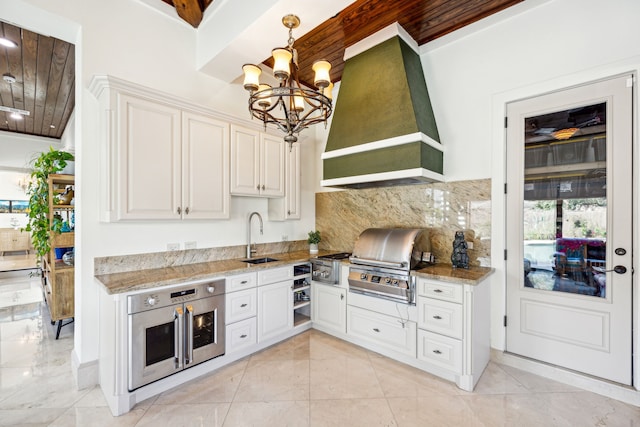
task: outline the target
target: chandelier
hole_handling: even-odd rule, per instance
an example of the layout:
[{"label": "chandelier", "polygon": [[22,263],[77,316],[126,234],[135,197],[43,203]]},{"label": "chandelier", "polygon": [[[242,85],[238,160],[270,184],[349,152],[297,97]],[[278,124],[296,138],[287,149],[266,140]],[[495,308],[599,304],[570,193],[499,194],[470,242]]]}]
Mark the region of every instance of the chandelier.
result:
[{"label": "chandelier", "polygon": [[249,101],[249,109],[251,116],[263,121],[265,131],[268,124],[272,124],[286,134],[284,140],[289,143],[290,149],[297,140],[297,134],[310,125],[327,121],[332,112],[332,99],[331,92],[333,85],[330,80],[329,72],[332,64],[325,60],[315,61],[312,68],[315,73],[314,82],[317,90],[307,88],[300,85],[298,74],[298,58],[296,50],[293,46],[295,41],[291,31],[300,25],[300,19],[295,15],[290,14],[283,17],[282,24],[289,29],[288,45],[284,48],[276,48],[271,51],[274,62],[273,69],[273,75],[279,82],[279,87],[273,87],[267,84],[260,84],[259,79],[262,70],[257,66],[252,64],[243,65],[244,79],[244,88],[250,92]]}]

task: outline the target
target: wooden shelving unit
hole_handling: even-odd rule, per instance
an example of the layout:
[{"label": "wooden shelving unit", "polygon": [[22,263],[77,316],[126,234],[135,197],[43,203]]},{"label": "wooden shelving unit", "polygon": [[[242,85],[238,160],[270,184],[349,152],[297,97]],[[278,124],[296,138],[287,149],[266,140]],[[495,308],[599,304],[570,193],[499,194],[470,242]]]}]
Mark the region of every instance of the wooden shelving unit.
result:
[{"label": "wooden shelving unit", "polygon": [[[51,250],[42,260],[42,278],[44,294],[50,314],[52,324],[58,323],[56,334],[58,340],[61,327],[73,322],[74,314],[74,266],[65,264],[62,259],[56,259],[56,248],[73,248],[75,244],[75,232],[58,233],[51,231],[49,235]],[[51,174],[48,178],[49,192],[48,196],[49,208],[49,221],[51,225],[57,212],[68,222],[75,209],[75,205],[63,205],[55,203],[56,195],[63,193],[66,187],[75,184],[75,177],[71,175]],[[63,324],[66,319],[70,320]]]}]

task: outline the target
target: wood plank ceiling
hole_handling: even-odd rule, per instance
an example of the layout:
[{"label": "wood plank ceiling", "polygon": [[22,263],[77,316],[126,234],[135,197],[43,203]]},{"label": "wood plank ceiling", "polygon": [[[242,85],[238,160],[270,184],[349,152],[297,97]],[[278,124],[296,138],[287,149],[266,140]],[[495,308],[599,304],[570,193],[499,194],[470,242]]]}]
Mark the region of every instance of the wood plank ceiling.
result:
[{"label": "wood plank ceiling", "polygon": [[[54,138],[60,138],[68,122],[75,105],[75,49],[74,45],[55,38],[41,35],[0,21],[0,36],[15,42],[17,47],[0,47],[0,74],[4,75],[0,83],[0,105],[30,112],[21,119],[13,119],[10,112],[0,111],[0,130]],[[16,82],[9,83],[14,77]]]},{"label": "wood plank ceiling", "polygon": [[[313,79],[311,65],[317,59],[325,59],[332,63],[331,77],[334,82],[340,81],[344,64],[343,59],[344,49],[396,21],[421,45],[519,3],[524,0],[358,0],[308,33],[300,36],[294,43],[299,55],[300,81],[310,87]],[[8,38],[18,44],[18,48],[0,47],[0,74],[14,76],[16,81],[12,83],[0,79],[0,105],[31,112],[22,120],[13,120],[8,112],[0,111],[0,130],[56,138],[61,138],[75,105],[75,49],[73,45],[57,39],[41,35],[0,21],[0,36]],[[175,7],[180,17],[196,28],[201,22],[204,12],[215,0],[159,0]],[[282,27],[282,44],[286,44],[287,30]],[[270,63],[270,59],[256,58],[256,62]]]}]

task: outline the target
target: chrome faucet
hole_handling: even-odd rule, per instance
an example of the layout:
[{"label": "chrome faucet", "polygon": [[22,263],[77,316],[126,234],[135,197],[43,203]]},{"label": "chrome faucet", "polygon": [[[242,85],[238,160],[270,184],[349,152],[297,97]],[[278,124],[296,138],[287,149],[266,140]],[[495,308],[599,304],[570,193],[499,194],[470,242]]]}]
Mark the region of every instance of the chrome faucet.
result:
[{"label": "chrome faucet", "polygon": [[246,253],[247,258],[251,258],[254,253],[256,253],[256,249],[252,249],[251,238],[251,222],[254,215],[258,215],[257,216],[260,222],[260,234],[263,235],[263,221],[261,215],[257,212],[253,212],[248,216],[247,233],[247,255]]}]

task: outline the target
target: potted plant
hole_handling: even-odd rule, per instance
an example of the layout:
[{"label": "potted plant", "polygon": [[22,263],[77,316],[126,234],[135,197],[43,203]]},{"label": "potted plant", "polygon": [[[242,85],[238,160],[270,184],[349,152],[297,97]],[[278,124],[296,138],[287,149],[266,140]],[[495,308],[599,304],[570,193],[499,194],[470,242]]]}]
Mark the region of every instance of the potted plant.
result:
[{"label": "potted plant", "polygon": [[24,230],[30,232],[33,245],[38,257],[43,257],[51,250],[49,236],[50,231],[60,232],[63,225],[62,220],[55,220],[51,225],[49,220],[48,181],[48,176],[61,171],[67,166],[67,162],[74,160],[73,154],[63,151],[56,150],[50,147],[49,151],[43,153],[34,160],[31,175],[31,180],[26,194],[29,196],[28,217],[28,222]]},{"label": "potted plant", "polygon": [[321,240],[320,232],[316,230],[317,231],[310,231],[308,234],[308,238],[307,240],[310,246],[310,253],[318,253],[318,244]]}]

